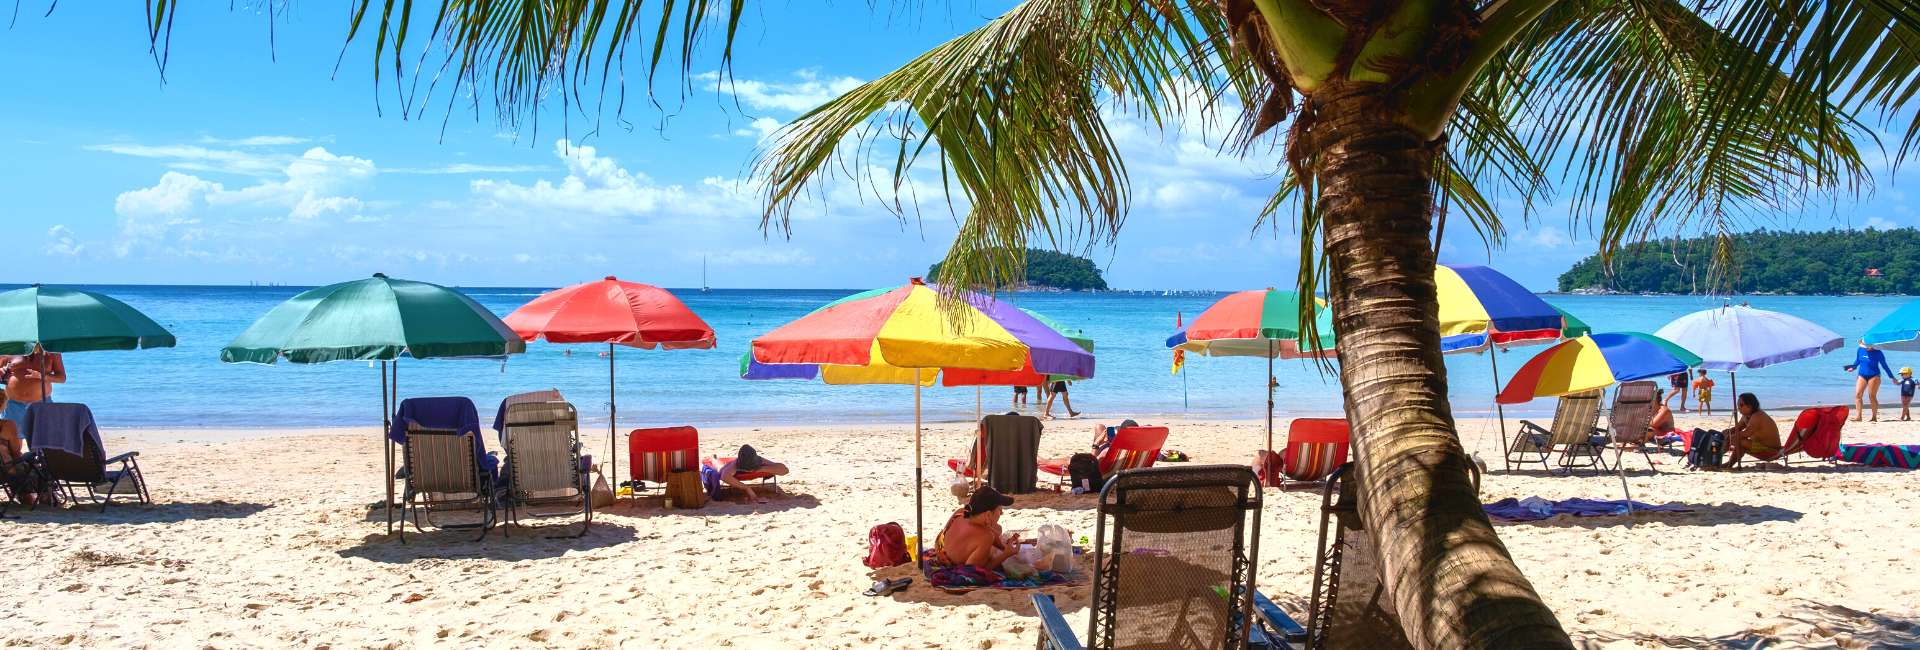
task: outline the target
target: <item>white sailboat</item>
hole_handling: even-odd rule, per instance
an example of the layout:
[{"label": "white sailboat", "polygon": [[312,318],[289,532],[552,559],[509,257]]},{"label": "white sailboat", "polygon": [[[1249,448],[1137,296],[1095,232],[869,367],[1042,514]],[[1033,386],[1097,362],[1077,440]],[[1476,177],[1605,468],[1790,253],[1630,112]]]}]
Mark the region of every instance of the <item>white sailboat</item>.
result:
[{"label": "white sailboat", "polygon": [[702,267],[702,283],[701,292],[706,293],[710,292],[710,287],[708,286],[707,273],[707,257],[703,254]]}]

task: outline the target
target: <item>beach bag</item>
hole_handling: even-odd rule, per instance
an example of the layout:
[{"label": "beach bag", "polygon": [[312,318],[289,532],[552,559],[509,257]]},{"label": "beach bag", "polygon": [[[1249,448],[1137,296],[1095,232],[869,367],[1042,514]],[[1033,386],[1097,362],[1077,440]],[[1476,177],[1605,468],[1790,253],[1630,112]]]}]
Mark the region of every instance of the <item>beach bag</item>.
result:
[{"label": "beach bag", "polygon": [[714,467],[704,466],[699,471],[700,481],[710,500],[718,500],[720,496],[722,485],[718,472]]},{"label": "beach bag", "polygon": [[693,470],[676,470],[669,473],[666,483],[665,492],[667,498],[674,508],[685,509],[699,509],[708,503],[708,493],[701,477],[701,473]]},{"label": "beach bag", "polygon": [[1098,459],[1090,453],[1078,453],[1070,457],[1068,464],[1068,471],[1070,487],[1088,493],[1097,493],[1104,487],[1104,478],[1100,475]]},{"label": "beach bag", "polygon": [[1688,458],[1687,467],[1698,469],[1719,469],[1723,464],[1727,441],[1724,432],[1695,429],[1693,436],[1693,446]]},{"label": "beach bag", "polygon": [[589,495],[594,508],[604,508],[613,505],[615,496],[604,476],[596,472],[596,476]]},{"label": "beach bag", "polygon": [[889,522],[872,527],[869,532],[869,549],[863,564],[869,568],[880,569],[905,564],[909,561],[905,541],[904,531],[898,523]]}]

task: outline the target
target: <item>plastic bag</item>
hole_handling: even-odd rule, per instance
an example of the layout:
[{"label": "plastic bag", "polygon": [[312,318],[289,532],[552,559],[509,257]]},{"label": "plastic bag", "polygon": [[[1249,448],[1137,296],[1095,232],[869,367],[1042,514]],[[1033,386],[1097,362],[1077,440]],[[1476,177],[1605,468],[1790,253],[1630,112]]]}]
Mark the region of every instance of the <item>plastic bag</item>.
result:
[{"label": "plastic bag", "polygon": [[1010,578],[1018,580],[1027,578],[1035,574],[1035,568],[1024,560],[1017,556],[1009,558],[1001,564],[1001,572]]},{"label": "plastic bag", "polygon": [[970,481],[964,477],[956,475],[952,480],[950,484],[950,492],[961,504],[965,504],[971,495],[972,486]]},{"label": "plastic bag", "polygon": [[1073,570],[1071,533],[1063,527],[1051,523],[1040,527],[1037,531],[1037,537],[1034,545],[1040,558],[1030,563],[1037,569],[1065,573]]}]

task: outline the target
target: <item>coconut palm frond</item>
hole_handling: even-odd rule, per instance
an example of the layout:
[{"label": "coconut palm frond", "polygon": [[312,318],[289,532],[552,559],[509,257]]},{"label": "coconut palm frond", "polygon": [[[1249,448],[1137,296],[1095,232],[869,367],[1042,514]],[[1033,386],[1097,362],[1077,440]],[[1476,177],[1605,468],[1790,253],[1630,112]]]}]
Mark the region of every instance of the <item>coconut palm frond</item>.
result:
[{"label": "coconut palm frond", "polygon": [[[879,188],[894,208],[923,156],[937,156],[941,186],[951,204],[968,211],[960,234],[942,267],[943,284],[953,287],[994,287],[1020,275],[1029,237],[1039,236],[1057,247],[1111,241],[1130,205],[1127,172],[1105,120],[1107,111],[1131,112],[1160,127],[1194,111],[1210,118],[1231,97],[1260,92],[1263,79],[1238,58],[1217,56],[1229,43],[1224,16],[1208,1],[1174,9],[1164,3],[1116,3],[1095,12],[1080,0],[1029,0],[981,27],[938,46],[891,73],[867,83],[798,118],[776,135],[754,170],[768,184],[763,228],[787,232],[794,203],[815,192],[834,171],[855,177],[856,184]],[[891,160],[882,166],[870,162],[882,154]]]},{"label": "coconut palm frond", "polygon": [[1867,174],[1852,138],[1864,133],[1862,126],[1813,88],[1783,71],[1768,54],[1745,46],[1675,0],[1577,0],[1557,4],[1520,35],[1475,83],[1466,100],[1498,107],[1536,158],[1564,170],[1576,219],[1591,224],[1604,252],[1663,228],[1705,227],[1723,231],[1739,221],[1799,209],[1813,193],[1857,190]]},{"label": "coconut palm frond", "polygon": [[[1804,111],[1812,98],[1824,98],[1854,113],[1882,115],[1890,126],[1901,114],[1913,117],[1905,127],[1898,150],[1900,157],[1920,152],[1920,115],[1911,110],[1920,102],[1920,5],[1908,0],[1774,0],[1766,2],[1750,1],[1733,7],[1723,25],[1729,39],[1787,70],[1796,85],[1816,90],[1811,95],[1786,98],[1786,111]],[[1751,107],[1747,105],[1729,105],[1722,109],[1729,112]]]}]

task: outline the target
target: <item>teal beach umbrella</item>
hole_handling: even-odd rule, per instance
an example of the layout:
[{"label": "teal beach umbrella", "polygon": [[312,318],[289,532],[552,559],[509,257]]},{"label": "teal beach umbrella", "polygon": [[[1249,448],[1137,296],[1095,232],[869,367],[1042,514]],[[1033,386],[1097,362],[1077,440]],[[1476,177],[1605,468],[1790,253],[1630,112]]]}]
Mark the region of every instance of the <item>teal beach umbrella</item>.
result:
[{"label": "teal beach umbrella", "polygon": [[152,319],[117,299],[95,292],[36,285],[0,293],[0,354],[19,355],[31,353],[36,345],[48,351],[59,353],[110,350],[127,350],[175,346],[175,337]]},{"label": "teal beach umbrella", "polygon": [[1920,351],[1920,301],[1911,301],[1879,321],[1861,337],[1868,344],[1887,350],[1900,351]]},{"label": "teal beach umbrella", "polygon": [[[382,394],[382,438],[386,463],[388,533],[392,533],[393,469],[392,443],[386,435],[397,394],[398,359],[403,355],[415,358],[498,358],[525,351],[525,342],[494,314],[457,290],[428,283],[388,278],[382,273],[369,278],[306,290],[269,311],[219,352],[223,362],[271,364],[282,357],[298,365],[342,361],[381,361]],[[391,385],[388,362],[392,362]]]}]

